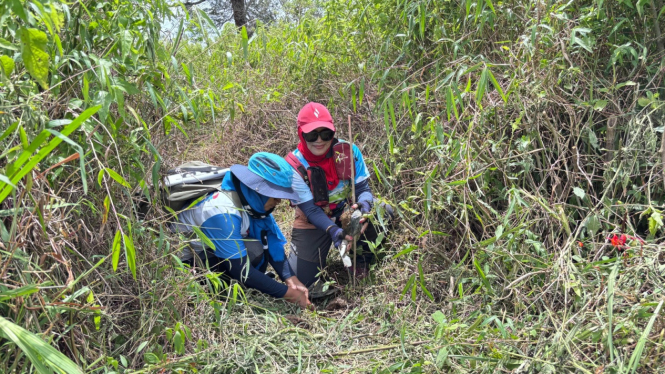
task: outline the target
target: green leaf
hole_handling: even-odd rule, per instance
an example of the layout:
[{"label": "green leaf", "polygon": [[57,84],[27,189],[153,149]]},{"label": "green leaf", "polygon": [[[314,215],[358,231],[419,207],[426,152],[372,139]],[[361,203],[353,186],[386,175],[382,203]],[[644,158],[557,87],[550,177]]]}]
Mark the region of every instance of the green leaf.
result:
[{"label": "green leaf", "polygon": [[21,18],[24,22],[29,23],[31,22],[29,21],[34,21],[34,18],[29,14],[31,13],[26,13],[24,6],[20,0],[11,0],[11,8],[14,13]]},{"label": "green leaf", "polygon": [[404,249],[392,257],[394,259],[400,257],[409,253],[418,248],[418,247],[412,244],[406,244]]},{"label": "green leaf", "polygon": [[488,77],[488,69],[486,66],[482,71],[480,79],[477,85],[476,94],[476,101],[479,105],[484,96],[486,89]]},{"label": "green leaf", "polygon": [[589,232],[593,235],[601,229],[602,227],[601,223],[597,216],[598,215],[593,214],[586,220],[585,225],[585,226]]},{"label": "green leaf", "polygon": [[21,42],[21,53],[23,61],[30,75],[41,85],[43,89],[48,89],[48,75],[49,71],[50,57],[47,51],[47,43],[48,41],[46,33],[36,29],[30,29],[22,28],[17,32]]},{"label": "green leaf", "polygon": [[425,280],[424,273],[421,262],[419,261],[418,265],[419,277],[420,285],[422,290],[428,297],[431,301],[435,301],[433,296],[427,288],[425,284]]},{"label": "green leaf", "polygon": [[597,136],[596,135],[592,129],[588,127],[587,130],[588,130],[589,144],[595,149],[599,149],[599,145]]},{"label": "green leaf", "polygon": [[174,347],[177,353],[184,353],[184,340],[180,331],[178,331],[174,334],[173,341]]},{"label": "green leaf", "polygon": [[493,4],[491,0],[485,0],[486,4],[487,4],[494,14],[496,14],[496,12]]},{"label": "green leaf", "polygon": [[121,232],[120,230],[116,231],[116,232],[112,246],[112,266],[114,271],[117,271],[118,263],[119,263],[121,238]]},{"label": "green leaf", "polygon": [[638,104],[643,107],[644,107],[648,106],[651,102],[650,98],[642,97],[638,99]]},{"label": "green leaf", "polygon": [[0,135],[0,141],[4,140],[6,138],[16,130],[19,124],[19,122],[17,121],[13,123]]},{"label": "green leaf", "polygon": [[455,96],[453,92],[452,87],[448,86],[446,94],[446,100],[448,119],[449,121],[451,117],[450,111],[451,113],[451,109],[455,116],[455,118],[459,120],[459,114],[457,109],[457,105],[455,101]]},{"label": "green leaf", "polygon": [[632,374],[636,373],[637,368],[640,366],[640,359],[642,355],[647,342],[649,339],[649,335],[653,328],[654,324],[656,320],[659,316],[660,312],[665,301],[661,300],[655,309],[654,313],[639,339],[634,351],[631,356],[628,364],[628,368]]},{"label": "green leaf", "polygon": [[90,100],[89,93],[89,80],[87,72],[83,74],[82,85],[82,92],[84,99],[84,100],[87,104]]},{"label": "green leaf", "polygon": [[608,102],[607,100],[597,100],[594,105],[594,110],[602,111],[606,106],[607,106]]},{"label": "green leaf", "polygon": [[123,186],[129,188],[131,188],[131,186],[123,177],[113,170],[109,168],[104,168],[104,171],[113,179],[118,183]]},{"label": "green leaf", "polygon": [[8,56],[2,55],[0,57],[0,69],[4,75],[8,78],[9,78],[11,74],[14,70],[15,66],[13,59]]},{"label": "green leaf", "polygon": [[11,188],[16,188],[16,185],[12,183],[10,179],[6,176],[2,174],[0,174],[0,182],[2,182],[9,186],[13,187]]},{"label": "green leaf", "polygon": [[85,159],[84,155],[83,148],[68,137],[54,130],[47,129],[48,132],[64,141],[69,144],[76,149],[79,154],[79,160],[82,186],[85,194],[87,194],[87,175],[85,167]]},{"label": "green leaf", "polygon": [[9,50],[17,51],[19,48],[17,47],[12,43],[6,40],[7,39],[0,38],[0,48],[6,49]]},{"label": "green leaf", "polygon": [[244,58],[247,59],[248,57],[248,35],[247,30],[245,26],[243,26],[241,30],[241,42],[243,50]]},{"label": "green leaf", "polygon": [[48,373],[53,372],[45,367],[44,363],[54,370],[59,372],[63,372],[69,374],[82,374],[83,372],[76,364],[60,352],[36,335],[29,331],[0,316],[0,330],[5,338],[12,341],[23,351],[39,373]]},{"label": "green leaf", "polygon": [[136,353],[139,353],[146,347],[149,342],[147,341],[145,341],[141,343],[137,349]]},{"label": "green leaf", "polygon": [[401,293],[400,300],[399,298],[400,302],[402,299],[408,291],[412,286],[412,285],[415,286],[415,283],[414,285],[416,275],[414,274],[412,274],[409,279],[408,279],[406,284]]},{"label": "green leaf", "polygon": [[132,237],[130,232],[130,235],[123,235],[125,247],[125,253],[128,267],[132,273],[135,280],[136,280],[136,256],[135,249]]},{"label": "green leaf", "polygon": [[[24,165],[23,164],[27,158],[31,156],[34,151],[45,140],[49,133],[48,131],[43,131],[38,136],[15,162],[7,167],[7,171],[12,166],[11,176],[9,176],[11,183],[15,184],[31,171],[37,164],[54,150],[62,141],[60,137],[55,137],[43,148]],[[84,121],[97,112],[100,108],[98,105],[83,112],[60,132],[63,136],[67,136],[80,126]],[[0,181],[0,203],[10,194],[13,187],[9,184]]]},{"label": "green leaf", "polygon": [[487,290],[490,294],[493,294],[493,291],[487,278],[484,272],[480,266],[476,259],[474,259],[473,262],[476,269],[480,277],[483,284]]},{"label": "green leaf", "polygon": [[446,319],[444,314],[440,311],[438,310],[432,314],[432,317],[435,322],[439,324],[444,323]]},{"label": "green leaf", "polygon": [[505,104],[506,101],[507,103],[507,97],[504,93],[500,85],[490,70],[488,68],[487,72],[490,79],[493,85],[502,98]]},{"label": "green leaf", "polygon": [[573,189],[573,193],[581,199],[584,199],[585,195],[585,191],[582,189],[578,187],[574,187]]},{"label": "green leaf", "polygon": [[215,248],[215,246],[213,242],[201,231],[199,227],[195,226],[192,226],[192,228],[195,233],[207,247],[211,248]]},{"label": "green leaf", "polygon": [[37,285],[31,284],[32,285],[27,285],[16,289],[4,291],[0,291],[0,301],[5,301],[17,297],[26,296],[39,291]]},{"label": "green leaf", "polygon": [[437,354],[436,360],[436,364],[437,368],[441,369],[445,363],[448,357],[448,352],[447,348],[441,348]]},{"label": "green leaf", "polygon": [[652,236],[655,235],[660,228],[663,227],[663,222],[661,213],[654,211],[651,215],[648,221],[649,225],[649,231]]}]

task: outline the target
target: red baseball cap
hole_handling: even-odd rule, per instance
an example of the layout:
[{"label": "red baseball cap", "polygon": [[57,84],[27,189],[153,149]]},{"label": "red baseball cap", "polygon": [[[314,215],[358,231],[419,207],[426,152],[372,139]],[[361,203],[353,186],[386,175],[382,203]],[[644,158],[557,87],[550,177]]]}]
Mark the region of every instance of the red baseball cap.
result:
[{"label": "red baseball cap", "polygon": [[317,128],[324,127],[336,131],[332,117],[327,109],[324,105],[314,102],[310,102],[303,107],[298,114],[297,121],[298,126],[305,134]]}]

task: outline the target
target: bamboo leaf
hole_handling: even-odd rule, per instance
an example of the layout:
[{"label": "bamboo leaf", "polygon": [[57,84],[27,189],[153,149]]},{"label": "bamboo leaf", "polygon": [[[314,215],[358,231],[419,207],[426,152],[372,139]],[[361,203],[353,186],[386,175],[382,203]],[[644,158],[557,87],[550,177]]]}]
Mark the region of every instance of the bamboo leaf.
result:
[{"label": "bamboo leaf", "polygon": [[16,289],[4,291],[0,291],[0,301],[3,301],[22,296],[27,296],[34,293],[39,291],[37,285],[31,284],[32,285],[27,285]]},{"label": "bamboo leaf", "polygon": [[433,296],[427,288],[425,284],[425,279],[424,272],[422,267],[422,263],[419,261],[418,263],[419,281],[422,291],[427,295],[430,300],[434,301],[434,297]]},{"label": "bamboo leaf", "polygon": [[477,271],[481,278],[483,284],[487,290],[490,294],[494,294],[494,293],[486,276],[486,275],[475,258],[473,262]]},{"label": "bamboo leaf", "polygon": [[19,124],[19,122],[17,121],[13,123],[0,135],[0,141],[4,140],[6,138],[14,132],[17,128]]},{"label": "bamboo leaf", "polygon": [[483,98],[486,91],[487,82],[488,78],[488,69],[486,66],[482,71],[479,82],[478,82],[476,90],[476,101],[479,105]]},{"label": "bamboo leaf", "polygon": [[248,59],[248,37],[247,30],[245,26],[244,25],[241,29],[241,43],[243,50],[243,54],[245,59]]},{"label": "bamboo leaf", "polygon": [[[55,137],[43,148],[23,166],[18,170],[14,171],[10,178],[11,183],[15,184],[31,171],[37,164],[54,150],[62,141],[60,137]],[[62,135],[67,136],[80,126],[81,124],[100,109],[100,106],[96,106],[88,109],[81,114],[61,131]],[[10,193],[13,187],[9,184],[0,181],[0,202],[2,202]],[[44,139],[50,133],[44,130],[33,143],[35,143],[44,133]],[[30,148],[34,145],[31,143]]]},{"label": "bamboo leaf", "polygon": [[112,266],[114,271],[117,271],[117,269],[119,261],[121,244],[121,231],[117,229],[112,246]]},{"label": "bamboo leaf", "polygon": [[629,370],[634,374],[638,368],[640,359],[642,355],[647,341],[650,333],[663,305],[665,301],[661,300],[656,308],[656,309],[647,326],[640,337],[634,351],[630,358],[628,365]]},{"label": "bamboo leaf", "polygon": [[492,72],[488,68],[488,75],[493,85],[502,98],[505,104],[506,101],[507,103],[507,97]]},{"label": "bamboo leaf", "polygon": [[485,1],[488,6],[492,11],[495,15],[496,13],[496,12],[493,4],[491,0],[485,0]]},{"label": "bamboo leaf", "polygon": [[614,359],[614,352],[615,350],[613,344],[613,330],[612,326],[614,302],[614,287],[619,267],[619,262],[617,262],[614,267],[612,271],[608,280],[607,293],[607,297],[606,304],[607,302],[608,322],[608,348],[610,352],[610,358],[612,362]]},{"label": "bamboo leaf", "polygon": [[195,233],[208,248],[215,248],[215,246],[213,242],[202,232],[200,228],[196,226],[192,226],[192,228]]},{"label": "bamboo leaf", "polygon": [[39,373],[47,373],[52,371],[46,368],[44,363],[54,370],[70,374],[82,374],[83,372],[76,364],[60,352],[33,333],[0,316],[0,329],[5,337],[13,342],[23,351]]},{"label": "bamboo leaf", "polygon": [[131,230],[129,235],[123,235],[124,242],[125,246],[125,253],[128,267],[132,273],[133,276],[136,281],[136,256],[135,249],[131,232]]},{"label": "bamboo leaf", "polygon": [[80,169],[82,186],[84,191],[84,195],[87,194],[87,175],[85,167],[85,161],[83,149],[80,145],[73,141],[68,137],[56,131],[51,129],[47,129],[48,132],[64,141],[69,144],[76,149],[79,155]]},{"label": "bamboo leaf", "polygon": [[123,186],[129,188],[131,188],[131,186],[123,177],[113,170],[109,168],[104,168],[104,171],[113,179],[118,183]]}]

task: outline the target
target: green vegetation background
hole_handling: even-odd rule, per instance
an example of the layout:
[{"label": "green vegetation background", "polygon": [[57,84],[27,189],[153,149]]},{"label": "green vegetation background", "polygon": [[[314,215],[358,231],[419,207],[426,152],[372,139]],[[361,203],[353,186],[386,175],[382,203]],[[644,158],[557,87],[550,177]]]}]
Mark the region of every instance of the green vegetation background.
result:
[{"label": "green vegetation background", "polygon": [[[662,89],[664,48],[660,30],[664,9],[660,0],[615,1],[377,0],[333,0],[318,4],[288,3],[299,10],[284,21],[258,26],[250,33],[228,24],[217,28],[203,12],[156,0],[7,0],[0,3],[0,372],[260,372],[651,373],[663,371],[663,219],[664,164],[665,160]],[[311,100],[327,104],[341,129],[351,115],[355,140],[365,150],[376,194],[396,207],[400,226],[386,241],[372,280],[356,288],[347,285],[341,297],[310,313],[182,266],[175,255],[184,240],[168,234],[155,187],[163,171],[185,160],[198,159],[221,165],[243,162],[256,150],[285,154],[296,146],[295,115],[302,105]],[[145,220],[138,220],[135,201],[143,196],[152,206]],[[291,214],[285,207],[277,214],[287,233]],[[628,234],[623,246],[612,246],[612,234]],[[168,21],[172,34],[160,29]]]}]

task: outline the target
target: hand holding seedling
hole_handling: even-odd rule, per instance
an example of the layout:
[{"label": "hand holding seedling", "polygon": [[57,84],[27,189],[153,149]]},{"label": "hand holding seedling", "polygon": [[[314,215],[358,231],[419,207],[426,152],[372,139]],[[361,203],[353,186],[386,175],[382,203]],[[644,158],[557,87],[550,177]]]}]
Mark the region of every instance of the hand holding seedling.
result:
[{"label": "hand holding seedling", "polygon": [[[355,204],[350,207],[355,210],[351,216],[349,224],[349,230],[351,235],[354,236],[362,234],[366,229],[368,225],[365,215],[368,215],[370,210],[369,204],[365,202],[360,202]],[[355,226],[356,225],[361,228],[356,232]]]}]

